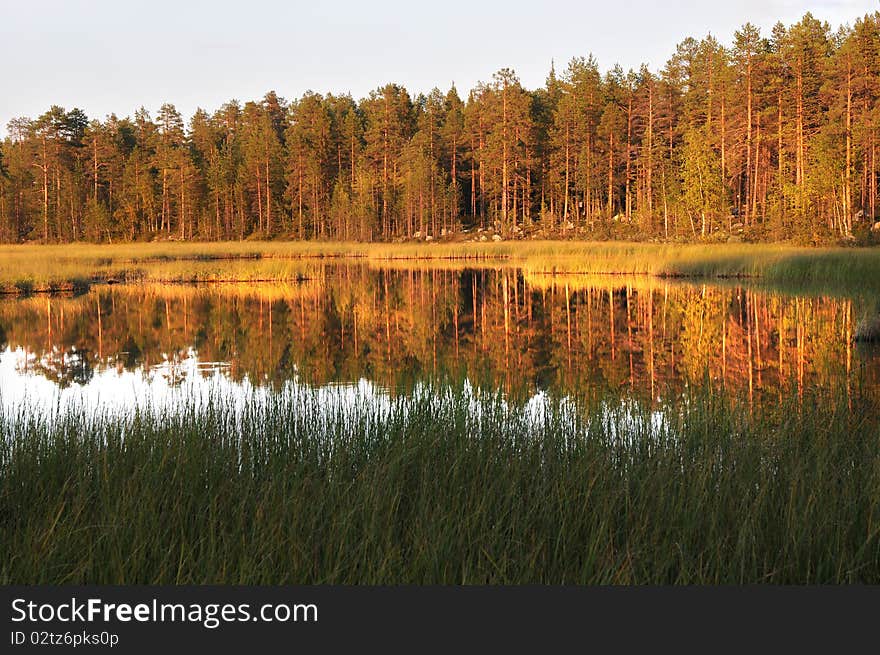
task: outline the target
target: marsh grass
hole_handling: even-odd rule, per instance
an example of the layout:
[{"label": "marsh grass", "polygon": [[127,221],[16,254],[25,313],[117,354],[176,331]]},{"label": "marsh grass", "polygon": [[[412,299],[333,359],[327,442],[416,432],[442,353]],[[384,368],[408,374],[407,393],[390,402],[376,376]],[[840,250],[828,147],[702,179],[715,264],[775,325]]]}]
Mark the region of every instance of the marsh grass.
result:
[{"label": "marsh grass", "polygon": [[506,263],[518,266],[528,274],[618,274],[697,278],[753,278],[774,286],[817,286],[827,289],[869,288],[880,292],[880,249],[834,248],[811,249],[782,245],[741,244],[687,245],[560,241],[533,241],[378,244],[316,242],[252,242],[166,243],[99,245],[88,244],[0,246],[0,290],[12,293],[76,290],[105,281],[134,282],[290,281],[308,277],[308,263],[327,258],[353,258],[366,260],[373,266],[408,265],[417,262],[440,262],[443,267],[454,267]]},{"label": "marsh grass", "polygon": [[358,394],[319,395],[293,390],[235,400],[214,394],[205,404],[182,399],[179,404],[121,415],[72,409],[46,414],[20,408],[0,417],[0,583],[384,583],[880,583],[880,420],[873,404],[843,391],[790,395],[779,407],[747,408],[718,389],[701,388],[659,414],[637,403],[576,408],[571,401],[548,401],[541,411],[488,393],[476,397],[460,387],[427,385],[381,403]]}]

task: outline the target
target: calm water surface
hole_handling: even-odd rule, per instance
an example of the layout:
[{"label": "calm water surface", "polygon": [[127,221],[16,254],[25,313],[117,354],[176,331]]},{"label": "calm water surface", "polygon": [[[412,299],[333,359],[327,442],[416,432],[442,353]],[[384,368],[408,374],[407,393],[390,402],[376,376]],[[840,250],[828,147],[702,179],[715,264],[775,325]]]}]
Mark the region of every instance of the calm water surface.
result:
[{"label": "calm water surface", "polygon": [[623,398],[653,404],[675,399],[689,386],[709,378],[753,402],[773,401],[786,390],[843,384],[880,389],[880,352],[875,348],[852,341],[859,323],[877,315],[878,305],[872,298],[795,295],[725,285],[676,283],[647,278],[530,275],[514,268],[460,269],[376,269],[364,264],[315,265],[303,282],[288,284],[251,284],[103,286],[77,297],[39,296],[0,299],[0,400],[7,411],[26,403],[48,407],[69,403],[128,408],[185,394],[197,395],[220,389],[244,395],[295,385],[316,391],[350,392],[379,402],[428,381],[457,383],[464,380],[475,388],[489,387],[530,402],[546,397]]}]

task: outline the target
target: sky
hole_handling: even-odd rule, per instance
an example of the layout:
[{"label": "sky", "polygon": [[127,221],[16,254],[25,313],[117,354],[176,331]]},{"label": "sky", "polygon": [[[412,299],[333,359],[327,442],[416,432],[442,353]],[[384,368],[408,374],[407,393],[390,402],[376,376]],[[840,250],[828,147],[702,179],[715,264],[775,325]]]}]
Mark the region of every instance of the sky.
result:
[{"label": "sky", "polygon": [[572,57],[594,54],[603,72],[618,63],[626,70],[647,63],[652,70],[659,70],[684,38],[711,35],[728,45],[735,30],[748,21],[758,26],[765,35],[778,20],[790,25],[808,11],[834,28],[880,8],[879,0],[755,0],[712,3],[701,0],[532,1],[506,0],[446,0],[430,3],[407,0],[330,0],[303,2],[296,0],[153,0],[138,2],[127,0],[0,0],[0,136],[12,117],[36,117],[54,104],[83,109],[90,118],[131,115],[142,105],[154,115],[163,102],[172,102],[187,118],[199,107],[212,111],[230,99],[259,100],[269,89],[290,100],[308,91],[348,93],[359,99],[388,81],[404,85],[413,96],[437,87],[445,91],[454,83],[463,97],[481,80],[487,80],[501,67],[513,68],[527,89],[543,85],[552,61],[561,72]]}]

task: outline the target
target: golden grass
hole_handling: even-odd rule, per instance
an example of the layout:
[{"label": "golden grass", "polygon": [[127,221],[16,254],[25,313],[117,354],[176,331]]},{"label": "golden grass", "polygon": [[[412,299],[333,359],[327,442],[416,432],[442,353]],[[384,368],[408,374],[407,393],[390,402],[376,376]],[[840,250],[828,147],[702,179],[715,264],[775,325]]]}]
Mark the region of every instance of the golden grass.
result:
[{"label": "golden grass", "polygon": [[880,249],[835,248],[810,249],[783,245],[743,244],[691,245],[651,244],[625,242],[534,241],[380,244],[333,242],[250,242],[119,244],[19,245],[0,246],[0,290],[8,292],[54,291],[84,287],[101,281],[178,282],[219,281],[291,281],[310,277],[318,260],[328,258],[365,260],[374,266],[456,269],[478,265],[515,265],[528,274],[557,274],[562,273],[648,275],[670,277],[759,278],[778,283],[832,285],[837,284],[880,285]]}]

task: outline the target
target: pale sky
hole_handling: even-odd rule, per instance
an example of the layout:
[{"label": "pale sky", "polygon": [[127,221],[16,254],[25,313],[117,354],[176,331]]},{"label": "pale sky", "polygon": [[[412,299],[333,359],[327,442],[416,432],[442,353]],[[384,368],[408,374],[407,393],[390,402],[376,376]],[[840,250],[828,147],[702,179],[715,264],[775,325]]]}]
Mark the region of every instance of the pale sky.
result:
[{"label": "pale sky", "polygon": [[364,96],[387,81],[403,84],[413,95],[436,86],[446,91],[454,80],[462,97],[480,80],[487,80],[502,66],[514,69],[527,89],[542,85],[554,59],[559,72],[573,56],[595,55],[603,72],[619,62],[626,70],[644,63],[659,70],[683,38],[711,35],[728,45],[735,30],[748,20],[768,34],[774,22],[794,23],[808,10],[834,28],[880,8],[879,0],[755,0],[714,3],[703,0],[532,1],[502,0],[442,0],[428,4],[411,0],[328,0],[307,2],[272,0],[141,0],[0,0],[0,135],[11,117],[35,117],[54,104],[81,108],[91,117],[104,118],[108,114],[131,115],[141,104],[154,113],[163,102],[172,102],[188,118],[199,105],[211,111],[230,99],[260,99],[270,88],[289,100],[308,90]]}]

